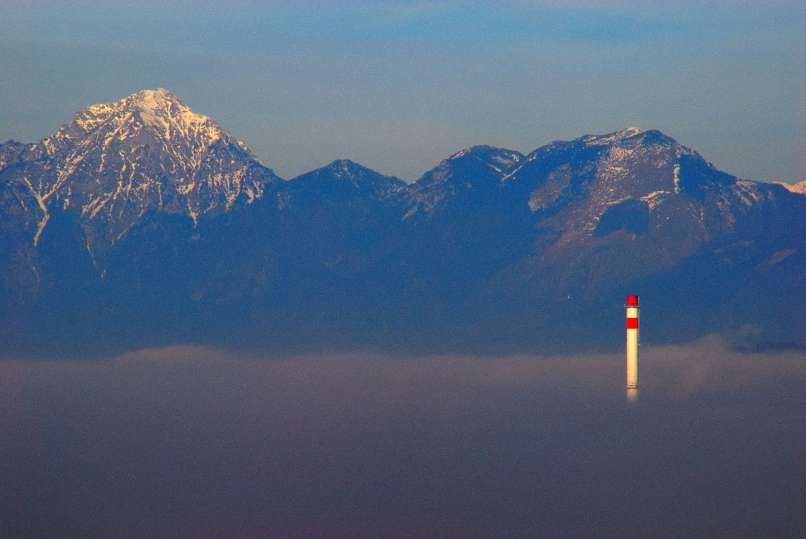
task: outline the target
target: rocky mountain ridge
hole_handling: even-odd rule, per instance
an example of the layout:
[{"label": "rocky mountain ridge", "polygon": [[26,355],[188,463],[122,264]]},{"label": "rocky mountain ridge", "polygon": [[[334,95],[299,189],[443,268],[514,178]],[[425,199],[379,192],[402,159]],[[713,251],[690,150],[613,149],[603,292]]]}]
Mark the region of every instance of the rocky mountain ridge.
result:
[{"label": "rocky mountain ridge", "polygon": [[793,183],[789,183],[782,181],[773,181],[772,183],[778,184],[782,186],[791,192],[806,195],[806,180],[801,181]]},{"label": "rocky mountain ridge", "polygon": [[51,208],[58,206],[77,217],[87,236],[87,247],[91,252],[107,249],[120,240],[149,211],[188,215],[195,224],[206,214],[226,211],[236,204],[250,204],[261,197],[267,184],[280,181],[271,170],[261,165],[252,155],[244,143],[236,139],[208,117],[195,113],[174,95],[163,89],[140,91],[114,103],[94,105],[75,115],[72,121],[38,143],[27,145],[3,144],[3,174],[23,207],[33,206],[39,210],[26,213],[34,232],[33,241],[36,246],[51,217]]},{"label": "rocky mountain ridge", "polygon": [[89,349],[101,343],[123,348],[168,342],[201,342],[274,348],[341,347],[419,348],[425,351],[565,349],[618,342],[611,320],[619,320],[622,295],[637,292],[658,309],[647,314],[657,340],[686,340],[708,332],[751,328],[761,341],[798,342],[805,335],[803,269],[806,257],[806,199],[779,185],[742,180],[720,171],[693,150],[658,131],[634,128],[547,144],[525,155],[512,150],[479,145],[454,153],[410,185],[345,159],[289,180],[283,180],[252,156],[245,144],[165,90],[144,90],[112,104],[91,106],[41,143],[0,143],[0,313],[3,339],[23,349],[41,349],[44,339],[57,348]]}]

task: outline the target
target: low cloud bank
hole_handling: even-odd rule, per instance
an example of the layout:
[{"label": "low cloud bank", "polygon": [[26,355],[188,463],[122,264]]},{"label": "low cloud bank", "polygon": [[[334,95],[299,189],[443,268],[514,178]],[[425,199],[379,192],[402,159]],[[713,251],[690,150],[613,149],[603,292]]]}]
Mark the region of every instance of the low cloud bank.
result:
[{"label": "low cloud bank", "polygon": [[[806,530],[806,518],[796,509],[806,502],[806,472],[801,463],[806,437],[801,411],[806,408],[806,354],[795,351],[771,354],[738,353],[716,336],[683,346],[641,348],[641,394],[637,405],[627,404],[623,391],[623,355],[470,357],[390,357],[367,354],[275,358],[234,354],[201,347],[177,347],[143,350],[103,360],[44,362],[8,358],[0,362],[0,437],[5,457],[0,463],[0,535],[5,536],[331,536],[489,536],[494,534],[560,536],[634,534],[636,529],[651,535],[745,534],[779,535]],[[741,507],[757,508],[743,517]]]}]

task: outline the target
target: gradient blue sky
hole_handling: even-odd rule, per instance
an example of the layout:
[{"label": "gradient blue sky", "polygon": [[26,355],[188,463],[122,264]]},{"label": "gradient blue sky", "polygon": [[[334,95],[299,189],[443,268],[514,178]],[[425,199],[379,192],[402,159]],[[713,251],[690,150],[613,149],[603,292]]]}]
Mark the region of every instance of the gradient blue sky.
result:
[{"label": "gradient blue sky", "polygon": [[0,139],[37,140],[49,134],[88,104],[115,100],[142,88],[167,87],[197,111],[211,116],[249,145],[260,159],[287,178],[344,156],[411,181],[451,152],[473,144],[493,144],[527,152],[547,142],[634,126],[661,129],[734,175],[755,179],[783,178],[791,181],[806,178],[806,11],[803,1],[630,2],[615,0],[507,2],[363,2],[139,1],[75,2],[1,0],[0,5]]}]

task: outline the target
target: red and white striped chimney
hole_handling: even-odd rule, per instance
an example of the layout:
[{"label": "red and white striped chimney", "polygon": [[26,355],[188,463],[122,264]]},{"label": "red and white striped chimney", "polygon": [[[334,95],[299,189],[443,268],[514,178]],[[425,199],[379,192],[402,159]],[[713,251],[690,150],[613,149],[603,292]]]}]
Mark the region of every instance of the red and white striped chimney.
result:
[{"label": "red and white striped chimney", "polygon": [[626,386],[628,390],[637,390],[638,386],[638,355],[639,333],[639,295],[628,295],[626,299]]}]

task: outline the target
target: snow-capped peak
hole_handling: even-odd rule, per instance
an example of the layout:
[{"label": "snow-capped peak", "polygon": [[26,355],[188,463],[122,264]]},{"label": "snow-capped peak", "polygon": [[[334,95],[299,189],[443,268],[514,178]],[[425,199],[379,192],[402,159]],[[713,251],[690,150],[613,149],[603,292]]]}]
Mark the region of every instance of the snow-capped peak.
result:
[{"label": "snow-capped peak", "polygon": [[166,123],[170,122],[186,130],[193,129],[206,129],[211,143],[220,138],[222,133],[220,127],[207,116],[195,113],[184,103],[164,89],[144,90],[135,94],[135,104],[139,107],[141,116],[146,123],[151,126],[165,128]]},{"label": "snow-capped peak", "polygon": [[230,135],[208,116],[196,113],[167,89],[143,89],[115,102],[93,105],[78,114],[54,134],[33,146],[32,154],[41,170],[33,181],[23,174],[18,180],[35,200],[41,214],[34,242],[36,246],[49,218],[51,205],[57,204],[78,214],[83,226],[94,229],[88,236],[88,249],[93,253],[99,244],[111,245],[120,240],[149,211],[188,215],[195,225],[203,215],[227,211],[240,201],[247,205],[262,197],[265,183],[280,181],[272,172],[259,164],[244,144]]},{"label": "snow-capped peak", "polygon": [[586,144],[595,146],[612,144],[644,133],[645,131],[637,127],[628,127],[615,132],[603,135],[587,135],[581,138]]},{"label": "snow-capped peak", "polygon": [[796,183],[789,183],[782,180],[774,180],[771,182],[782,186],[791,192],[797,194],[806,195],[806,179]]},{"label": "snow-capped peak", "polygon": [[641,128],[632,126],[623,129],[617,132],[620,135],[624,138],[630,137],[639,134],[644,131]]},{"label": "snow-capped peak", "polygon": [[369,169],[350,160],[346,159],[338,159],[333,161],[324,168],[330,170],[337,179],[352,179],[353,176],[361,174]]},{"label": "snow-capped peak", "polygon": [[134,100],[142,103],[146,106],[155,106],[158,102],[171,101],[182,103],[174,94],[164,88],[157,88],[155,89],[143,89],[131,95]]},{"label": "snow-capped peak", "polygon": [[447,159],[448,161],[460,159],[470,155],[485,156],[489,156],[494,160],[502,164],[511,164],[520,160],[523,156],[518,152],[488,145],[475,145],[460,150],[450,155]]},{"label": "snow-capped peak", "polygon": [[75,117],[73,124],[89,135],[104,126],[113,125],[112,137],[118,141],[136,135],[141,128],[147,128],[166,142],[171,142],[178,138],[202,146],[208,146],[227,135],[218,124],[207,116],[194,112],[176,96],[164,88],[141,90],[116,102],[92,105]]}]

